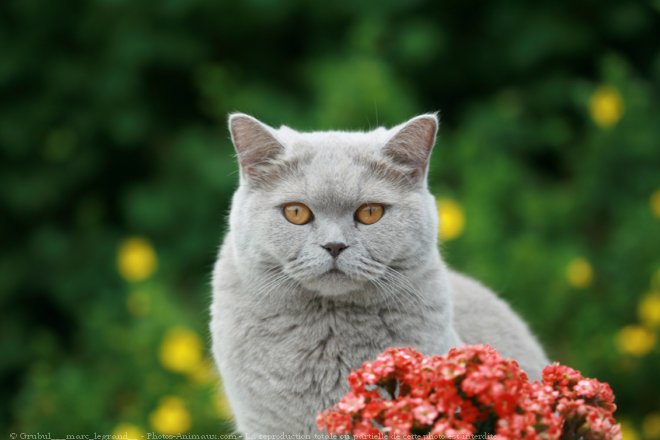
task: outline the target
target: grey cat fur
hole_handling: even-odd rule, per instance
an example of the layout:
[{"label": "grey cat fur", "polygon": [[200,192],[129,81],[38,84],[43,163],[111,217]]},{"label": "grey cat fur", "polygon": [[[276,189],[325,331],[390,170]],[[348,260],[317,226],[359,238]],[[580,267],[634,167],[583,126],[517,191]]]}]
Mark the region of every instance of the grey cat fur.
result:
[{"label": "grey cat fur", "polygon": [[[548,359],[522,320],[492,292],[475,281],[448,269],[437,250],[437,209],[426,182],[428,160],[435,141],[438,123],[436,114],[421,115],[391,129],[380,128],[367,132],[298,132],[286,127],[274,129],[245,114],[232,114],[228,122],[240,165],[240,184],[233,197],[228,232],[221,247],[213,275],[213,297],[211,325],[213,352],[239,431],[247,435],[289,433],[314,434],[316,413],[336,403],[347,390],[347,373],[391,346],[411,346],[426,354],[441,354],[460,344],[489,343],[504,356],[514,358],[535,379]],[[313,211],[314,221],[304,225],[290,224],[281,213],[283,203],[302,202]],[[385,204],[385,213],[379,222],[368,226],[354,221],[354,211],[365,202]],[[349,246],[335,259],[320,245],[339,241]]]}]

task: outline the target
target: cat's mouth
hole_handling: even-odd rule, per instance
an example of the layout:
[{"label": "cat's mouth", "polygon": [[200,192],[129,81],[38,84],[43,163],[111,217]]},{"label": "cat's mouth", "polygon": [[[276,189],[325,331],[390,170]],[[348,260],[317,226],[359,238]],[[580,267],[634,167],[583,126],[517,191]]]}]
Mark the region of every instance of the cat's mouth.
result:
[{"label": "cat's mouth", "polygon": [[338,296],[363,289],[365,285],[370,279],[370,275],[373,276],[373,271],[363,273],[356,268],[356,264],[342,260],[330,262],[326,261],[314,266],[303,260],[296,260],[286,265],[283,269],[286,275],[298,283],[304,288],[317,293],[323,296]]},{"label": "cat's mouth", "polygon": [[334,267],[326,272],[324,275],[336,276],[337,275],[346,275],[345,272],[342,271],[336,267]]}]

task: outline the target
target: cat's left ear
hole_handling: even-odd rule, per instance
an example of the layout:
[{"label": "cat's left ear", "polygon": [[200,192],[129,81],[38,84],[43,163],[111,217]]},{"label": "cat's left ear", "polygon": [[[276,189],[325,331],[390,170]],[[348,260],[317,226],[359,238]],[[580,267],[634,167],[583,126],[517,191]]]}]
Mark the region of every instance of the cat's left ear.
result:
[{"label": "cat's left ear", "polygon": [[436,113],[431,113],[418,116],[411,119],[405,123],[393,128],[394,134],[386,144],[382,153],[396,164],[405,167],[409,172],[410,177],[416,180],[425,175],[426,170],[432,149],[435,143],[438,126],[438,118]]}]

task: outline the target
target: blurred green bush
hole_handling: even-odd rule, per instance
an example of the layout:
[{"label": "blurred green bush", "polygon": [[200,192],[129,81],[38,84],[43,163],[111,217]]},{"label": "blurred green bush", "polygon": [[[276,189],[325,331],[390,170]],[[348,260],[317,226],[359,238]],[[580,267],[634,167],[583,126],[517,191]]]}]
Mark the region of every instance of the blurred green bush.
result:
[{"label": "blurred green bush", "polygon": [[441,110],[443,125],[432,162],[431,185],[442,206],[444,254],[451,265],[483,280],[510,301],[542,339],[552,357],[614,385],[627,439],[660,437],[660,353],[657,342],[660,323],[660,43],[660,2],[504,1],[485,3],[413,1],[318,2],[253,0],[242,2],[179,0],[133,2],[124,0],[67,1],[7,0],[0,4],[0,228],[1,376],[0,424],[13,432],[53,432],[53,436],[84,432],[129,432],[134,438],[147,432],[220,432],[231,429],[226,401],[218,394],[208,351],[209,276],[237,175],[225,123],[228,111],[249,112],[274,125],[285,123],[299,129],[364,128],[396,124],[419,112]]}]

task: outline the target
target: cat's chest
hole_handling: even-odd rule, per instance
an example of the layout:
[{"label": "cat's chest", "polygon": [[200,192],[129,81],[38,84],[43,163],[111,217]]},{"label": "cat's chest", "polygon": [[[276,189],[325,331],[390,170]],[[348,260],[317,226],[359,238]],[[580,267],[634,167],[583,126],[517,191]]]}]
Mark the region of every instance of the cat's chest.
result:
[{"label": "cat's chest", "polygon": [[256,318],[243,334],[245,339],[238,345],[251,344],[251,351],[256,349],[261,353],[260,358],[264,365],[268,365],[269,381],[270,386],[286,385],[290,392],[314,392],[327,393],[344,388],[348,373],[359,366],[365,361],[373,358],[387,347],[401,343],[397,327],[401,317],[394,315],[386,310],[356,310],[349,308],[315,307],[296,313],[279,313],[265,314]]},{"label": "cat's chest", "polygon": [[281,351],[286,351],[295,357],[327,358],[332,357],[350,357],[351,353],[363,351],[368,348],[376,348],[385,347],[392,343],[398,332],[398,325],[401,318],[385,311],[376,310],[367,312],[363,310],[317,308],[296,313],[275,313],[263,315],[257,318],[250,336],[259,339]]}]

